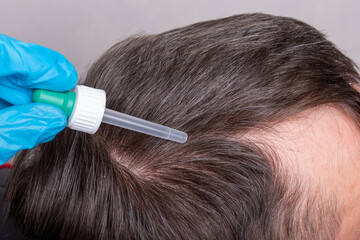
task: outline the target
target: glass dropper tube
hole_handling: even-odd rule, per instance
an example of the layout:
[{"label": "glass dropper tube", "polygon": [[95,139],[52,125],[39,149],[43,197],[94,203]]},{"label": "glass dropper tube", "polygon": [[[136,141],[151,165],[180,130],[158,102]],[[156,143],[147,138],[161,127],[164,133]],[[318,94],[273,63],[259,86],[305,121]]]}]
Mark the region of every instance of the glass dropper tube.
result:
[{"label": "glass dropper tube", "polygon": [[187,134],[183,132],[149,121],[132,116],[106,108],[103,117],[102,122],[108,124],[127,129],[138,132],[157,137],[170,140],[181,143],[187,142]]}]

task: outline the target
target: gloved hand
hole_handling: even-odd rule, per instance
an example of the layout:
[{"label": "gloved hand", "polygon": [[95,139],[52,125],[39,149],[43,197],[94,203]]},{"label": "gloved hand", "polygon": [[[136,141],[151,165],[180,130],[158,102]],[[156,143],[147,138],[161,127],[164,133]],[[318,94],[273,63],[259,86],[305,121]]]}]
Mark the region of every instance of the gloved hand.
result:
[{"label": "gloved hand", "polygon": [[38,88],[56,91],[68,91],[76,85],[77,81],[77,74],[72,64],[65,59],[62,55],[54,51],[35,44],[25,43],[1,34],[0,35],[0,164],[4,163],[14,155],[21,149],[30,149],[41,143],[49,141],[53,139],[57,133],[64,129],[67,123],[67,118],[64,112],[59,108],[47,104],[33,103],[31,102],[32,89]]}]

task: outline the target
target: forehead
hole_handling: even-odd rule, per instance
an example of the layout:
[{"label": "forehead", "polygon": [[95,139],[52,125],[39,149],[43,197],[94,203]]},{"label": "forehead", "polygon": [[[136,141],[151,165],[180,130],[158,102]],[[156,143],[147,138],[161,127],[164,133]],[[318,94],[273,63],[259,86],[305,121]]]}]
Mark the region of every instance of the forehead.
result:
[{"label": "forehead", "polygon": [[265,143],[273,148],[278,156],[276,160],[298,180],[303,185],[311,192],[319,194],[318,190],[324,193],[331,198],[335,198],[338,203],[338,207],[339,213],[343,216],[340,236],[346,236],[338,239],[354,239],[347,236],[352,236],[356,232],[360,223],[360,206],[359,202],[360,198],[360,165],[360,129],[357,121],[346,113],[344,109],[338,106],[333,105],[320,107],[316,109],[311,109],[283,122],[273,126],[272,130],[262,135]]},{"label": "forehead", "polygon": [[240,137],[239,139],[246,139],[264,146],[265,153],[270,147],[277,157],[268,161],[274,161],[275,166],[288,172],[298,180],[303,185],[317,187],[331,194],[352,193],[360,196],[360,187],[357,186],[360,181],[360,129],[357,121],[348,114],[341,106],[334,105],[326,105],[305,111],[284,121],[274,125],[265,131],[260,131],[250,132],[245,136]]},{"label": "forehead", "polygon": [[338,106],[333,105],[331,106],[323,106],[315,109],[311,109],[298,115],[288,120],[274,126],[272,131],[267,135],[274,147],[280,150],[279,154],[287,158],[297,160],[301,160],[304,164],[309,163],[313,166],[317,162],[325,161],[328,164],[334,164],[339,161],[344,161],[353,159],[353,155],[360,154],[360,129],[358,123],[350,116],[346,113],[344,109]]},{"label": "forehead", "polygon": [[[299,173],[307,175],[314,180],[319,180],[322,178],[327,177],[333,182],[330,178],[341,171],[345,174],[348,166],[352,166],[353,170],[360,169],[360,129],[358,123],[340,107],[335,105],[328,105],[314,109],[310,109],[302,113],[272,127],[271,131],[264,134],[264,141],[271,146],[272,146],[285,166],[288,164],[295,166]],[[317,178],[314,172],[317,172]]]}]

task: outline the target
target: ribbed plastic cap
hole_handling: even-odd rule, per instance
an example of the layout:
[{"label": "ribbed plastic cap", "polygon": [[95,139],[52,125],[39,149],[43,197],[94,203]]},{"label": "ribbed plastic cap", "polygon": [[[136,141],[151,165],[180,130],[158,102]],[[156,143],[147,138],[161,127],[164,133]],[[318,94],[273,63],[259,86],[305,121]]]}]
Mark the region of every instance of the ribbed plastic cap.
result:
[{"label": "ribbed plastic cap", "polygon": [[76,98],[73,110],[71,115],[68,120],[68,125],[66,126],[71,129],[93,134],[97,131],[101,123],[104,114],[106,103],[106,94],[104,90],[92,88],[82,85],[77,85],[73,91],[75,92]]}]

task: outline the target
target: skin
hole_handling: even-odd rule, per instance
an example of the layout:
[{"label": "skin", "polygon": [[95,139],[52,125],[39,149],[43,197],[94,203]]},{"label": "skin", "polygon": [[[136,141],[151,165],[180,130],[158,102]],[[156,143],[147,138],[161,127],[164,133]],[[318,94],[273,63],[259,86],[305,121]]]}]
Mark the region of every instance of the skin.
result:
[{"label": "skin", "polygon": [[261,134],[262,138],[275,149],[279,156],[282,166],[289,170],[302,181],[309,194],[318,194],[316,191],[320,189],[322,193],[327,199],[336,200],[337,204],[337,210],[340,215],[341,219],[340,229],[336,240],[356,240],[360,239],[360,165],[360,129],[358,123],[339,106],[333,105],[309,110],[281,123],[277,124],[273,127],[271,132]]}]

